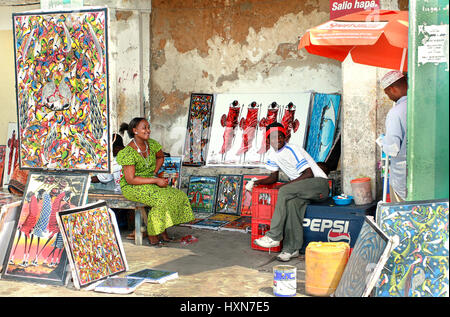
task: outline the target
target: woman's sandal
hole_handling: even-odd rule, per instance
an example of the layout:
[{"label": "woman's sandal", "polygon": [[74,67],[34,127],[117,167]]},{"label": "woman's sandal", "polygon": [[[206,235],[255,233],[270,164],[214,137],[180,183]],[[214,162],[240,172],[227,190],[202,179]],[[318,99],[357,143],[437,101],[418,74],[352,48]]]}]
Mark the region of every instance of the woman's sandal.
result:
[{"label": "woman's sandal", "polygon": [[168,243],[172,242],[176,242],[176,239],[174,238],[170,238],[167,234],[165,237],[162,233],[160,236],[160,237],[163,242],[167,242]]},{"label": "woman's sandal", "polygon": [[158,241],[156,242],[152,242],[149,236],[148,238],[149,244],[152,246],[158,247],[162,247],[163,245],[163,244],[158,238]]}]

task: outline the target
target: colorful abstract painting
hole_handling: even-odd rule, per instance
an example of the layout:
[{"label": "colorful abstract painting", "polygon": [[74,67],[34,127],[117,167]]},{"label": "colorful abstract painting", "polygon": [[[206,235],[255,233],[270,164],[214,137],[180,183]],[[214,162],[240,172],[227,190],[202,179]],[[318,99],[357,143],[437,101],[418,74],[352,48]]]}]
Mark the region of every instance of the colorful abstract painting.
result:
[{"label": "colorful abstract painting", "polygon": [[14,234],[11,238],[9,246],[7,266],[2,277],[47,284],[65,284],[67,276],[66,268],[68,264],[61,233],[57,223],[57,216],[60,211],[83,205],[86,201],[89,182],[89,174],[74,173],[50,172],[41,173],[37,172],[30,172],[24,195],[23,203],[18,224]]},{"label": "colorful abstract painting", "polygon": [[378,278],[380,273],[392,250],[394,244],[386,234],[384,234],[372,219],[366,216],[365,221],[362,227],[338,285],[334,294],[335,297],[368,297]]},{"label": "colorful abstract painting", "polygon": [[189,181],[187,193],[190,203],[194,213],[205,213],[210,214],[214,213],[214,209],[215,205],[218,182],[218,178],[215,176],[190,176]]},{"label": "colorful abstract painting", "polygon": [[13,13],[14,44],[16,79],[16,91],[20,149],[19,158],[20,167],[26,169],[78,170],[94,172],[110,172],[108,72],[108,41],[107,8],[72,11],[24,13]]},{"label": "colorful abstract painting", "polygon": [[219,175],[219,180],[215,210],[216,213],[226,213],[230,214],[239,215],[241,202],[241,196],[243,180],[243,175]]},{"label": "colorful abstract painting", "polygon": [[245,187],[250,180],[254,178],[258,179],[262,179],[268,177],[268,175],[243,175],[243,181],[241,197],[241,204],[240,215],[245,216],[251,216],[252,196],[252,192],[247,190]]},{"label": "colorful abstract painting", "polygon": [[90,285],[107,277],[116,275],[122,272],[127,271],[128,267],[123,249],[119,231],[115,218],[114,213],[107,207],[106,202],[103,201],[59,212],[57,217],[58,223],[62,233],[65,246],[69,255],[69,260],[75,287],[79,289]]},{"label": "colorful abstract painting", "polygon": [[278,122],[284,125],[287,132],[287,139],[289,143],[304,147],[305,143],[312,94],[308,92],[303,93],[281,93],[275,94],[265,93],[253,94],[235,93],[217,94],[215,101],[210,140],[206,164],[210,166],[230,166],[263,167],[265,155],[269,149],[266,145],[265,135],[266,127],[273,122]]},{"label": "colorful abstract painting", "polygon": [[3,187],[7,187],[7,186],[12,175],[15,167],[19,164],[18,155],[18,151],[19,145],[17,129],[17,123],[10,122],[8,125],[8,129],[6,149],[4,162],[3,173]]},{"label": "colorful abstract painting", "polygon": [[311,112],[310,126],[308,132],[308,136],[306,144],[306,150],[316,162],[325,162],[334,143],[336,131],[338,130],[339,124],[339,119],[341,95],[337,94],[333,94],[313,93],[313,102]]},{"label": "colorful abstract painting", "polygon": [[187,125],[187,130],[183,155],[183,165],[196,166],[200,166],[205,164],[206,155],[206,151],[209,141],[209,134],[213,105],[214,96],[211,94],[204,94],[192,93],[191,95]]},{"label": "colorful abstract painting", "polygon": [[164,178],[168,178],[168,185],[175,188],[180,188],[181,184],[181,172],[182,164],[181,160],[182,160],[181,156],[165,156],[163,164],[159,170],[158,176]]},{"label": "colorful abstract painting", "polygon": [[398,236],[399,244],[393,251],[382,271],[376,287],[375,295],[381,297],[448,297],[449,251],[448,231],[449,203],[448,199],[432,201],[414,201],[399,203],[379,203],[376,216],[377,223],[388,236]]}]

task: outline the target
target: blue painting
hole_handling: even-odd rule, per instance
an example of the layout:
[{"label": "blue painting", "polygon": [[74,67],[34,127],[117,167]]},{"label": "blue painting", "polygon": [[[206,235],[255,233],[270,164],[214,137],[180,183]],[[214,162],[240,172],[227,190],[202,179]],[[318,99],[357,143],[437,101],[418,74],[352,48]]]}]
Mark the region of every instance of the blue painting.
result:
[{"label": "blue painting", "polygon": [[316,162],[324,162],[328,156],[333,144],[336,131],[339,125],[339,112],[341,97],[339,94],[332,94],[314,93],[313,103],[308,134],[306,150]]},{"label": "blue painting", "polygon": [[182,160],[182,156],[165,156],[163,163],[161,167],[158,172],[158,177],[167,178],[168,180],[168,185],[175,188],[180,188],[181,184],[181,176]]},{"label": "blue painting", "polygon": [[377,209],[377,222],[382,230],[389,236],[398,236],[400,243],[392,252],[379,278],[375,295],[381,297],[449,297],[448,286],[449,249],[448,240],[448,216],[449,206],[448,199],[444,200],[406,202],[402,203],[380,203]]}]

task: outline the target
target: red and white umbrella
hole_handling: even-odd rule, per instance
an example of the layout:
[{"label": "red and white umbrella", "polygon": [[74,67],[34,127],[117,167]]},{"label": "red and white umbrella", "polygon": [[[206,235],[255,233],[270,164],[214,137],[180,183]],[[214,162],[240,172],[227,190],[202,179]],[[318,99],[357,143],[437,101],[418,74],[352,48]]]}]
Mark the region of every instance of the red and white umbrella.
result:
[{"label": "red and white umbrella", "polygon": [[342,61],[350,54],[353,61],[356,63],[403,71],[407,71],[408,27],[408,11],[376,10],[367,10],[343,16],[337,18],[310,29],[304,34],[299,43],[298,49],[305,48],[309,53],[326,57]]}]

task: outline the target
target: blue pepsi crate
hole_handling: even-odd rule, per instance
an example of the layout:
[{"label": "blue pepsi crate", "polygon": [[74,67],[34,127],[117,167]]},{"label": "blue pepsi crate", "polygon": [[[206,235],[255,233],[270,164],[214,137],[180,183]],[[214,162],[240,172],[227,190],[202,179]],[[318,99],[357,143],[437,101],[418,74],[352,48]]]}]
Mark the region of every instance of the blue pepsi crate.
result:
[{"label": "blue pepsi crate", "polygon": [[312,241],[329,242],[346,242],[350,244],[350,248],[353,248],[362,226],[366,215],[374,215],[376,208],[376,202],[365,205],[356,205],[354,204],[343,206],[336,205],[332,199],[328,199],[326,202],[309,204],[306,209],[303,221],[303,230],[304,242],[301,251],[305,251],[307,245]]}]

